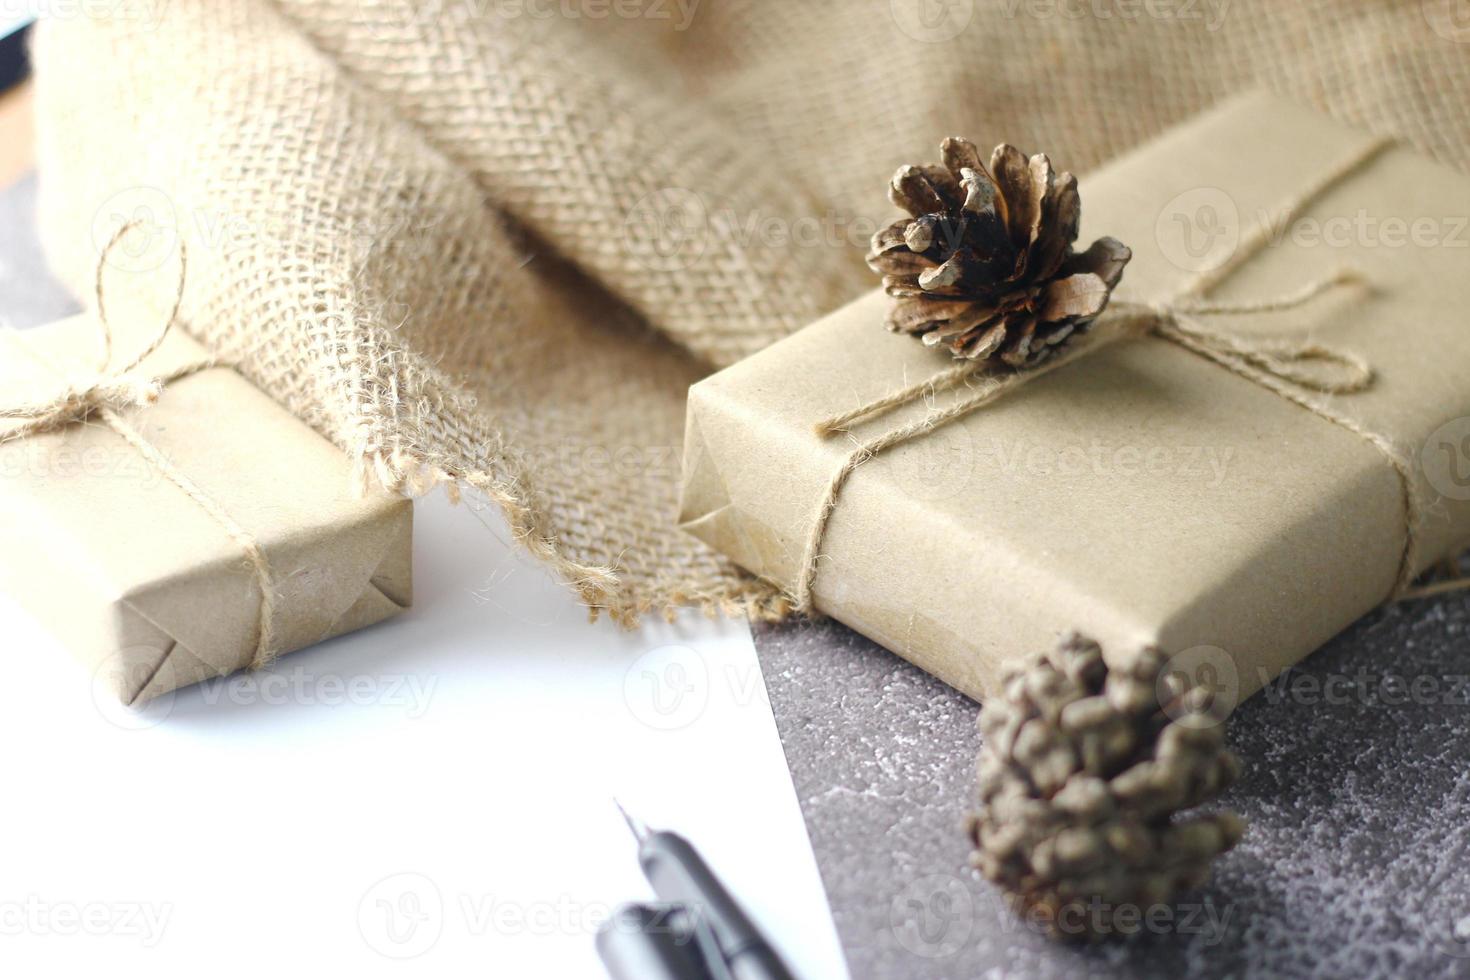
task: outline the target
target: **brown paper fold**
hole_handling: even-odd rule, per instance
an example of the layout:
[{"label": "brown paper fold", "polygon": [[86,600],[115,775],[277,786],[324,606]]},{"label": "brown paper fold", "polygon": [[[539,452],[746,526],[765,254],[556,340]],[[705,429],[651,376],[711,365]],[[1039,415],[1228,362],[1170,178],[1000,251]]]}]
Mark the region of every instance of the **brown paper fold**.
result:
[{"label": "brown paper fold", "polygon": [[[257,651],[261,602],[260,584],[240,545],[223,527],[105,424],[92,420],[0,445],[0,584],[44,622],[128,704],[247,666]],[[263,550],[273,571],[277,652],[290,652],[390,617],[411,604],[412,502],[386,493],[352,496],[349,461],[333,446],[230,369],[215,367],[172,381],[156,405],[124,414],[145,438],[247,530]],[[0,391],[17,402],[48,397],[67,372],[95,370],[97,326],[83,315],[42,328],[0,336]],[[177,329],[137,373],[152,377],[204,359],[204,349]],[[124,325],[114,349],[129,352],[139,339]]]},{"label": "brown paper fold", "polygon": [[[1154,338],[1117,343],[1010,392],[995,404],[864,463],[845,486],[823,540],[814,592],[816,606],[976,698],[995,690],[1002,664],[1080,628],[1116,650],[1153,642],[1172,652],[1206,647],[1225,687],[1246,696],[1390,595],[1406,533],[1401,483],[1382,452],[1354,433],[1170,343]],[[1413,457],[1415,488],[1428,507],[1417,533],[1421,567],[1470,543],[1470,502],[1419,464],[1460,420],[1470,438],[1470,274],[1463,213],[1470,191],[1466,178],[1394,147],[1310,203],[1299,221],[1212,292],[1214,300],[1243,302],[1289,294],[1347,264],[1364,272],[1369,286],[1336,291],[1299,310],[1218,318],[1210,326],[1235,332],[1311,339],[1362,355],[1378,374],[1370,391],[1333,398],[1331,406]],[[882,328],[888,298],[876,292],[690,389],[681,524],[753,572],[791,590],[826,485],[856,445],[953,402],[953,392],[855,426],[850,436],[819,439],[814,423],[952,366],[946,357]],[[1218,253],[1369,143],[1368,137],[1266,95],[1230,102],[1083,180],[1083,242],[1112,234],[1136,252],[1115,299],[1150,303],[1170,298]]]}]

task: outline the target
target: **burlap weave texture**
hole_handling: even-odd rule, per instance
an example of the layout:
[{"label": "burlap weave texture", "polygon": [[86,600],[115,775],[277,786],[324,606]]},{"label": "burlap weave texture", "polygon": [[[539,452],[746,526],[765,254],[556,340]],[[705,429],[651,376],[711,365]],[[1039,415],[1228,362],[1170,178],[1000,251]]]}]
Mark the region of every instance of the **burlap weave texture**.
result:
[{"label": "burlap weave texture", "polygon": [[[37,38],[44,230],[55,265],[82,294],[110,231],[143,212],[158,225],[154,253],[187,238],[192,264],[183,322],[266,391],[359,460],[365,475],[413,493],[446,479],[480,489],[504,507],[514,533],[596,608],[624,620],[686,603],[777,616],[785,602],[673,526],[686,388],[694,379],[763,347],[872,286],[861,260],[866,236],[893,216],[880,191],[896,165],[929,157],[935,140],[950,133],[1048,151],[1059,166],[1081,173],[1230,94],[1260,84],[1370,131],[1399,136],[1452,166],[1470,167],[1470,27],[1456,19],[1456,2],[1191,0],[1142,4],[1110,0],[623,0],[429,0],[120,0],[107,16],[50,19]],[[114,281],[141,301],[157,292],[162,255],[143,252]]]}]

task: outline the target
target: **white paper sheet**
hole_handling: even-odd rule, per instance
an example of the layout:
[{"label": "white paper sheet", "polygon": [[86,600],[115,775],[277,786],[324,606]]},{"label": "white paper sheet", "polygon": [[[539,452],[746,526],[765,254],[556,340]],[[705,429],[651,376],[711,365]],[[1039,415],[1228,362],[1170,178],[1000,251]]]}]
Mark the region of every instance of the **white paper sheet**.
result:
[{"label": "white paper sheet", "polygon": [[18,30],[38,17],[43,11],[45,0],[0,0],[0,39]]},{"label": "white paper sheet", "polygon": [[5,806],[0,809],[0,971],[9,976],[278,976],[542,978],[604,976],[592,944],[596,924],[621,902],[652,897],[637,867],[632,839],[612,804],[613,795],[650,824],[677,829],[694,841],[805,978],[842,978],[846,972],[746,627],[697,617],[627,633],[605,621],[592,627],[571,596],[508,546],[485,515],[435,499],[420,502],[416,531],[417,606],[394,622],[282,659],[265,674],[188,688],[138,714],[111,705],[80,668],[19,610],[0,599],[0,637],[10,691],[0,722]]}]

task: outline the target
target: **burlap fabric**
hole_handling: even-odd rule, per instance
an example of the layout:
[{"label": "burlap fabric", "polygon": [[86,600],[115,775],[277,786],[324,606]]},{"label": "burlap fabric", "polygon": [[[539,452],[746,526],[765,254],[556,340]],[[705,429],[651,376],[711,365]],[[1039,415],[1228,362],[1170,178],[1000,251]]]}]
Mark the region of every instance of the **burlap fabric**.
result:
[{"label": "burlap fabric", "polygon": [[685,388],[703,374],[762,347],[872,286],[861,259],[867,235],[893,217],[881,190],[895,166],[927,157],[948,133],[1048,150],[1058,165],[1080,173],[1241,88],[1261,84],[1376,133],[1395,134],[1451,165],[1470,167],[1470,27],[1457,0],[1343,0],[435,0],[417,5],[369,0],[120,0],[90,17],[54,16],[37,35],[44,230],[55,265],[82,294],[108,236],[126,219],[151,219],[157,234],[126,258],[112,288],[144,298],[160,290],[154,271],[182,235],[192,260],[183,322],[267,391],[359,460],[363,475],[415,493],[445,480],[480,489],[503,507],[514,533],[598,610],[624,620],[686,604],[766,616],[784,615],[787,603],[673,526]]}]

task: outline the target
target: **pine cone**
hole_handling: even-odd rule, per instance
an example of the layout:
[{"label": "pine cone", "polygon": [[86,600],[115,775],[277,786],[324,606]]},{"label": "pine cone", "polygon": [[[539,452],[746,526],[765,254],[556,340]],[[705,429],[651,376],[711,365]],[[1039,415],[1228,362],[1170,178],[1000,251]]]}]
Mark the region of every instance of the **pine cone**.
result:
[{"label": "pine cone", "polygon": [[988,171],[971,142],[951,137],[942,144],[943,165],[905,166],[895,174],[889,199],[912,215],[875,234],[867,260],[896,301],[887,319],[890,330],[922,337],[927,346],[945,346],[954,356],[1019,369],[1034,366],[1087,328],[1104,309],[1132,253],[1117,239],[1100,238],[1083,254],[1072,251],[1079,230],[1080,204],[1076,179],[1069,173],[1055,174],[1046,155],[1026,156],[1006,143],[995,148]]},{"label": "pine cone", "polygon": [[1175,821],[1173,815],[1218,795],[1239,776],[1239,761],[1223,747],[1222,722],[1206,709],[1211,693],[1203,687],[1186,687],[1178,677],[1159,678],[1165,659],[1156,649],[1145,650],[1124,670],[1108,668],[1097,643],[1073,634],[1050,654],[1039,656],[1006,676],[1003,696],[986,701],[979,719],[984,738],[979,765],[980,812],[970,819],[970,833],[976,848],[971,861],[1032,919],[1042,921],[1057,938],[1093,939],[1127,930],[1113,916],[1130,916],[1134,929],[1142,912],[1208,880],[1210,861],[1239,842],[1245,823],[1233,813],[1217,813]]}]

